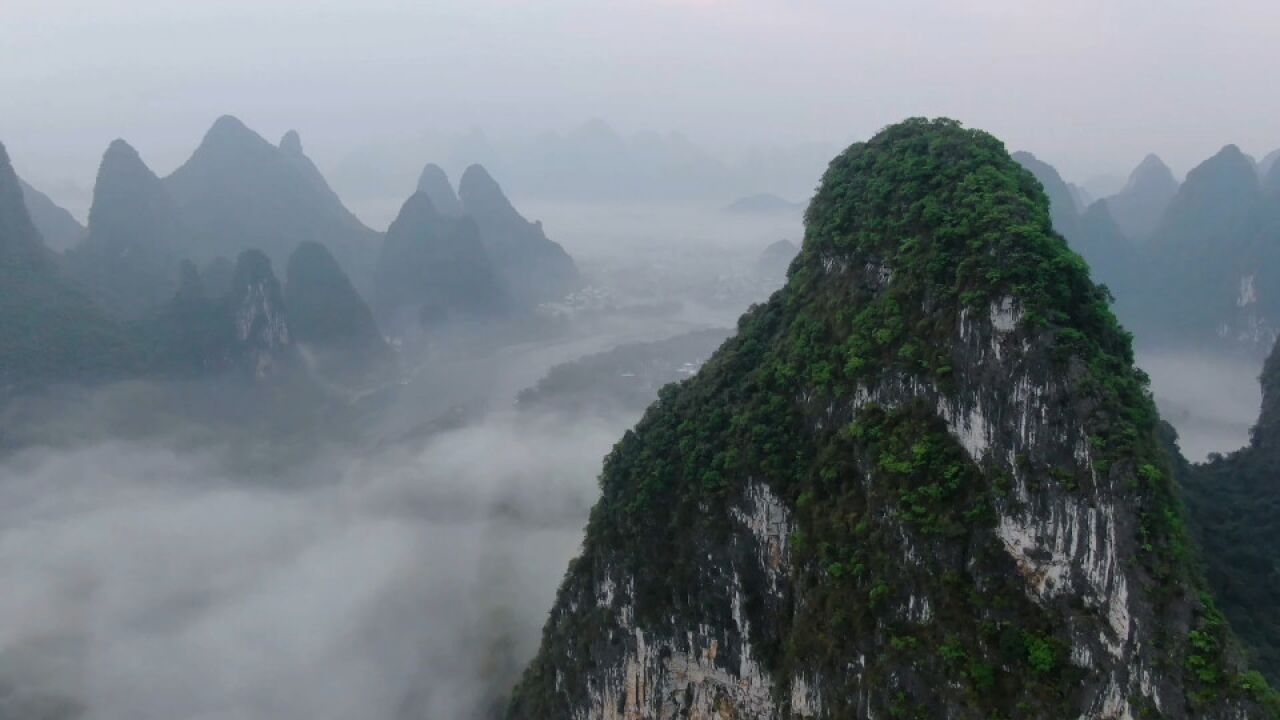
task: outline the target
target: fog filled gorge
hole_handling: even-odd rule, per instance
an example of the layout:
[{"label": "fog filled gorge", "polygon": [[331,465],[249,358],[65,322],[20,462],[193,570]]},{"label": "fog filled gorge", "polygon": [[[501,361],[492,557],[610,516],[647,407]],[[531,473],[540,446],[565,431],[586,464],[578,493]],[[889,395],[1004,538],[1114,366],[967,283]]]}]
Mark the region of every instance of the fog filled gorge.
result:
[{"label": "fog filled gorge", "polygon": [[12,458],[3,468],[4,531],[0,536],[0,566],[9,588],[2,603],[4,675],[15,691],[4,695],[6,716],[20,717],[60,698],[85,706],[87,717],[480,717],[504,694],[527,659],[563,568],[580,542],[580,529],[595,492],[595,471],[622,423],[570,424],[507,417],[441,435],[412,457],[326,458],[286,479],[228,475],[216,456],[179,453],[154,444],[107,443],[51,454],[35,449]]},{"label": "fog filled gorge", "polygon": [[[798,237],[796,216],[755,223],[710,210],[606,209],[548,211],[589,278],[581,293],[551,307],[557,330],[541,337],[517,333],[503,340],[458,327],[401,350],[401,380],[355,393],[355,405],[318,418],[308,391],[291,388],[262,395],[229,379],[131,380],[85,389],[58,386],[9,402],[1,413],[8,452],[0,465],[0,576],[11,589],[0,602],[0,717],[85,718],[198,717],[218,718],[493,717],[532,655],[564,569],[579,550],[603,458],[656,394],[656,385],[687,376],[723,338],[655,353],[671,362],[639,373],[603,365],[606,380],[623,383],[616,403],[597,377],[562,374],[572,384],[544,390],[539,406],[516,402],[554,367],[617,348],[640,347],[704,328],[732,327],[741,311],[782,282],[779,267],[761,276],[759,252],[782,233]],[[566,407],[556,399],[564,393],[588,403]]]},{"label": "fog filled gorge", "polygon": [[1261,363],[1238,357],[1213,356],[1200,352],[1151,351],[1138,353],[1138,364],[1151,376],[1151,387],[1162,416],[1178,430],[1180,448],[1189,460],[1200,463],[1212,453],[1227,454],[1247,445],[1250,439],[1250,430],[1257,421],[1261,402],[1258,378],[1262,370]]}]

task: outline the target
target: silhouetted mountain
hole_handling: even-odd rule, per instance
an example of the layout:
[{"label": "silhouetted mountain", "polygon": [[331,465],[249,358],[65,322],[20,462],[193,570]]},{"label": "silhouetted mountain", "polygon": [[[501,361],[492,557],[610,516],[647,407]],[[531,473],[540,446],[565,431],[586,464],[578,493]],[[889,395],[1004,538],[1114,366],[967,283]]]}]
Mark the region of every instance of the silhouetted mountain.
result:
[{"label": "silhouetted mountain", "polygon": [[135,338],[103,313],[61,276],[27,211],[23,191],[4,147],[0,144],[0,393],[47,382],[99,380],[127,373],[139,367],[140,355]]},{"label": "silhouetted mountain", "polygon": [[67,269],[102,306],[122,317],[136,320],[171,299],[177,286],[183,229],[174,203],[160,180],[145,164],[135,150],[122,140],[115,140],[105,152],[97,174],[87,236],[81,244],[66,254]]},{"label": "silhouetted mountain", "polygon": [[785,287],[741,318],[737,332],[686,382],[670,385],[607,457],[579,557],[571,562],[545,626],[540,649],[513,694],[506,716],[514,720],[577,718],[1135,718],[1149,714],[1167,720],[1265,718],[1258,677],[1248,673],[1195,565],[1168,460],[1155,436],[1159,421],[1128,342],[1084,265],[1053,230],[1046,195],[995,138],[950,121],[917,119],[889,127],[834,159],[808,210],[806,242]]},{"label": "silhouetted mountain", "polygon": [[1260,177],[1266,177],[1276,166],[1280,158],[1280,148],[1269,153],[1258,162],[1257,167]]},{"label": "silhouetted mountain", "polygon": [[1260,185],[1253,160],[1243,153],[1234,145],[1229,145],[1191,171],[1171,202],[1157,232],[1160,244],[1168,252],[1187,254],[1200,254],[1206,251],[1221,257],[1251,241],[1260,219]]},{"label": "silhouetted mountain", "polygon": [[1041,184],[1049,198],[1051,215],[1055,229],[1069,240],[1075,238],[1079,229],[1079,212],[1076,199],[1067,184],[1054,167],[1028,152],[1014,152],[1011,157],[1017,162],[1031,172]]},{"label": "silhouetted mountain", "polygon": [[1133,307],[1132,323],[1140,335],[1160,341],[1197,346],[1212,342],[1220,349],[1243,349],[1264,354],[1276,340],[1276,323],[1280,318],[1280,224],[1269,225],[1270,211],[1264,201],[1253,161],[1231,144],[1191,171],[1171,202],[1151,240],[1141,276],[1144,284],[1125,305]]},{"label": "silhouetted mountain", "polygon": [[530,304],[561,298],[579,286],[580,281],[575,263],[561,246],[547,238],[540,222],[529,223],[510,203],[495,180],[480,165],[471,165],[462,175],[458,193],[466,215],[475,221],[485,248],[504,285],[518,302]]},{"label": "silhouetted mountain", "polygon": [[313,241],[324,243],[359,283],[369,279],[378,247],[378,234],[363,225],[344,206],[303,151],[296,133],[291,131],[282,141],[282,148],[272,145],[232,116],[222,116],[214,124],[189,160],[163,181],[177,203],[188,232],[187,255],[199,263],[218,255],[233,255],[246,248],[259,248],[281,266],[300,242]]},{"label": "silhouetted mountain", "polygon": [[1093,279],[1108,286],[1118,297],[1126,297],[1137,286],[1135,273],[1139,271],[1137,250],[1115,221],[1110,210],[1111,200],[1099,200],[1090,205],[1079,219],[1077,236],[1070,241],[1072,248],[1083,256],[1093,270]]},{"label": "silhouetted mountain", "polygon": [[20,177],[19,181],[23,191],[24,200],[29,216],[42,237],[46,246],[56,252],[62,252],[74,247],[84,240],[87,230],[68,210],[59,206],[50,198],[24,181]]},{"label": "silhouetted mountain", "polygon": [[511,302],[487,254],[476,223],[469,217],[449,217],[438,212],[425,192],[418,191],[408,199],[386,233],[376,272],[376,308],[389,330],[416,324],[431,326],[455,320],[498,317],[512,310]]},{"label": "silhouetted mountain", "polygon": [[799,213],[803,211],[803,206],[797,203],[793,203],[773,194],[763,193],[740,198],[724,208],[725,212],[737,214],[752,214]]},{"label": "silhouetted mountain", "polygon": [[789,240],[783,239],[769,245],[762,251],[756,262],[756,273],[762,277],[780,281],[784,280],[788,268],[801,249]]},{"label": "silhouetted mountain", "polygon": [[1112,216],[1122,232],[1129,238],[1135,240],[1145,240],[1155,231],[1168,207],[1178,191],[1179,185],[1169,168],[1155,154],[1149,154],[1132,172],[1125,187],[1118,193],[1108,198],[1107,202]]},{"label": "silhouetted mountain", "polygon": [[1274,203],[1280,200],[1280,163],[1272,163],[1267,173],[1262,178],[1262,190],[1266,197]]},{"label": "silhouetted mountain", "polygon": [[288,261],[284,299],[293,338],[314,362],[315,368],[321,377],[332,380],[355,381],[365,379],[377,371],[390,369],[391,354],[368,307],[331,254],[319,243],[303,242],[291,255]]},{"label": "silhouetted mountain", "polygon": [[425,166],[420,176],[417,186],[417,190],[425,194],[439,213],[448,216],[459,216],[463,214],[462,206],[444,170],[436,164],[432,163]]}]

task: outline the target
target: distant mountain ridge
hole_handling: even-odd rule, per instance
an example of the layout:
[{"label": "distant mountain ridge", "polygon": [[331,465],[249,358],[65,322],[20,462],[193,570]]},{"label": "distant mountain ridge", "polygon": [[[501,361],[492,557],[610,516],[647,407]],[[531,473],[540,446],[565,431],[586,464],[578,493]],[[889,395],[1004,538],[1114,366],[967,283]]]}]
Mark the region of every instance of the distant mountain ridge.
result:
[{"label": "distant mountain ridge", "polygon": [[62,252],[75,246],[83,240],[88,230],[69,211],[55,203],[50,197],[19,178],[23,192],[24,200],[29,216],[44,240],[45,245],[55,252]]},{"label": "distant mountain ridge", "polygon": [[1233,145],[1228,145],[1193,169],[1181,184],[1156,155],[1148,155],[1133,172],[1127,185],[1118,194],[1093,204],[1082,213],[1072,212],[1057,174],[1044,162],[1032,168],[1050,197],[1055,226],[1089,262],[1096,277],[1106,282],[1117,299],[1117,312],[1134,331],[1140,344],[1202,347],[1217,351],[1261,356],[1269,350],[1280,333],[1280,173],[1273,162],[1266,174],[1258,175],[1262,166]]},{"label": "distant mountain ridge", "polygon": [[323,243],[361,283],[370,276],[379,243],[379,233],[363,225],[342,203],[304,152],[296,131],[287,132],[279,146],[273,145],[232,116],[222,116],[214,123],[190,158],[163,181],[178,207],[186,227],[184,255],[200,263],[217,255],[233,256],[247,248],[260,248],[281,268],[300,242],[313,241]]}]

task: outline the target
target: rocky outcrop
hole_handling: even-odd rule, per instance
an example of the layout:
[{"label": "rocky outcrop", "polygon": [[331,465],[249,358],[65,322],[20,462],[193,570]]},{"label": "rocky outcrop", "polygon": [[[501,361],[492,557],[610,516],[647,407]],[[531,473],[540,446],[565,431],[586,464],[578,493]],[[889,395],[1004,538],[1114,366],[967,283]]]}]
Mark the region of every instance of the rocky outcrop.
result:
[{"label": "rocky outcrop", "polygon": [[851,147],[833,161],[808,212],[806,242],[784,289],[742,319],[738,331],[692,380],[664,389],[639,425],[609,454],[580,557],[572,563],[548,621],[539,653],[514,693],[509,718],[861,717],[1264,718],[1226,626],[1199,589],[1201,581],[1189,560],[1169,463],[1156,439],[1157,419],[1124,335],[1081,261],[1052,230],[1048,202],[1034,178],[1013,163],[997,139],[946,120],[910,120]]},{"label": "rocky outcrop", "polygon": [[528,305],[558,299],[579,286],[580,282],[577,269],[572,259],[561,246],[547,238],[540,222],[528,222],[511,204],[496,181],[480,165],[472,165],[463,173],[458,192],[465,214],[475,222],[485,247],[505,287],[518,302]]},{"label": "rocky outcrop", "polygon": [[295,350],[280,285],[272,270],[270,260],[262,251],[246,250],[239,255],[227,304],[233,327],[233,357],[235,363],[246,370],[256,379],[264,379],[280,373],[295,360]]}]

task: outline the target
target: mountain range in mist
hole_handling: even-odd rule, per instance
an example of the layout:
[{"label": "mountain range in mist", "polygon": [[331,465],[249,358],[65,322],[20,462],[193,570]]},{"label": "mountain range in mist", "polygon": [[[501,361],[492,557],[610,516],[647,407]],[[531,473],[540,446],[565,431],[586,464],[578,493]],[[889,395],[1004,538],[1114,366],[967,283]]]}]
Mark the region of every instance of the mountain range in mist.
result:
[{"label": "mountain range in mist", "polygon": [[1106,283],[1117,300],[1117,311],[1142,344],[1179,347],[1204,346],[1261,357],[1270,350],[1280,332],[1280,179],[1274,159],[1258,163],[1230,144],[1189,172],[1181,184],[1158,157],[1150,154],[1135,169],[1123,189],[1115,195],[1095,201],[1081,212],[1068,186],[1052,167],[1025,153],[1014,156],[1037,176],[1050,199],[1055,226],[1092,265],[1095,277]]},{"label": "mountain range in mist", "polygon": [[[290,131],[274,146],[232,117],[224,115],[213,124],[189,160],[167,177],[157,177],[130,145],[121,139],[110,144],[99,167],[87,229],[8,170],[6,182],[13,188],[4,211],[12,274],[19,277],[7,291],[13,310],[7,362],[15,379],[88,380],[90,366],[115,373],[219,373],[236,369],[260,379],[308,365],[330,379],[367,378],[370,367],[392,368],[383,334],[424,333],[449,320],[515,319],[575,289],[581,283],[573,259],[534,222],[527,221],[506,198],[496,181],[479,165],[467,169],[456,195],[442,171],[432,164],[423,173],[423,186],[445,210],[437,212],[426,192],[415,193],[386,234],[365,227],[345,207],[303,151],[298,133]],[[48,248],[35,220],[60,247]],[[55,322],[41,320],[36,305],[54,314]],[[289,282],[282,285],[276,272],[288,269]]]}]

